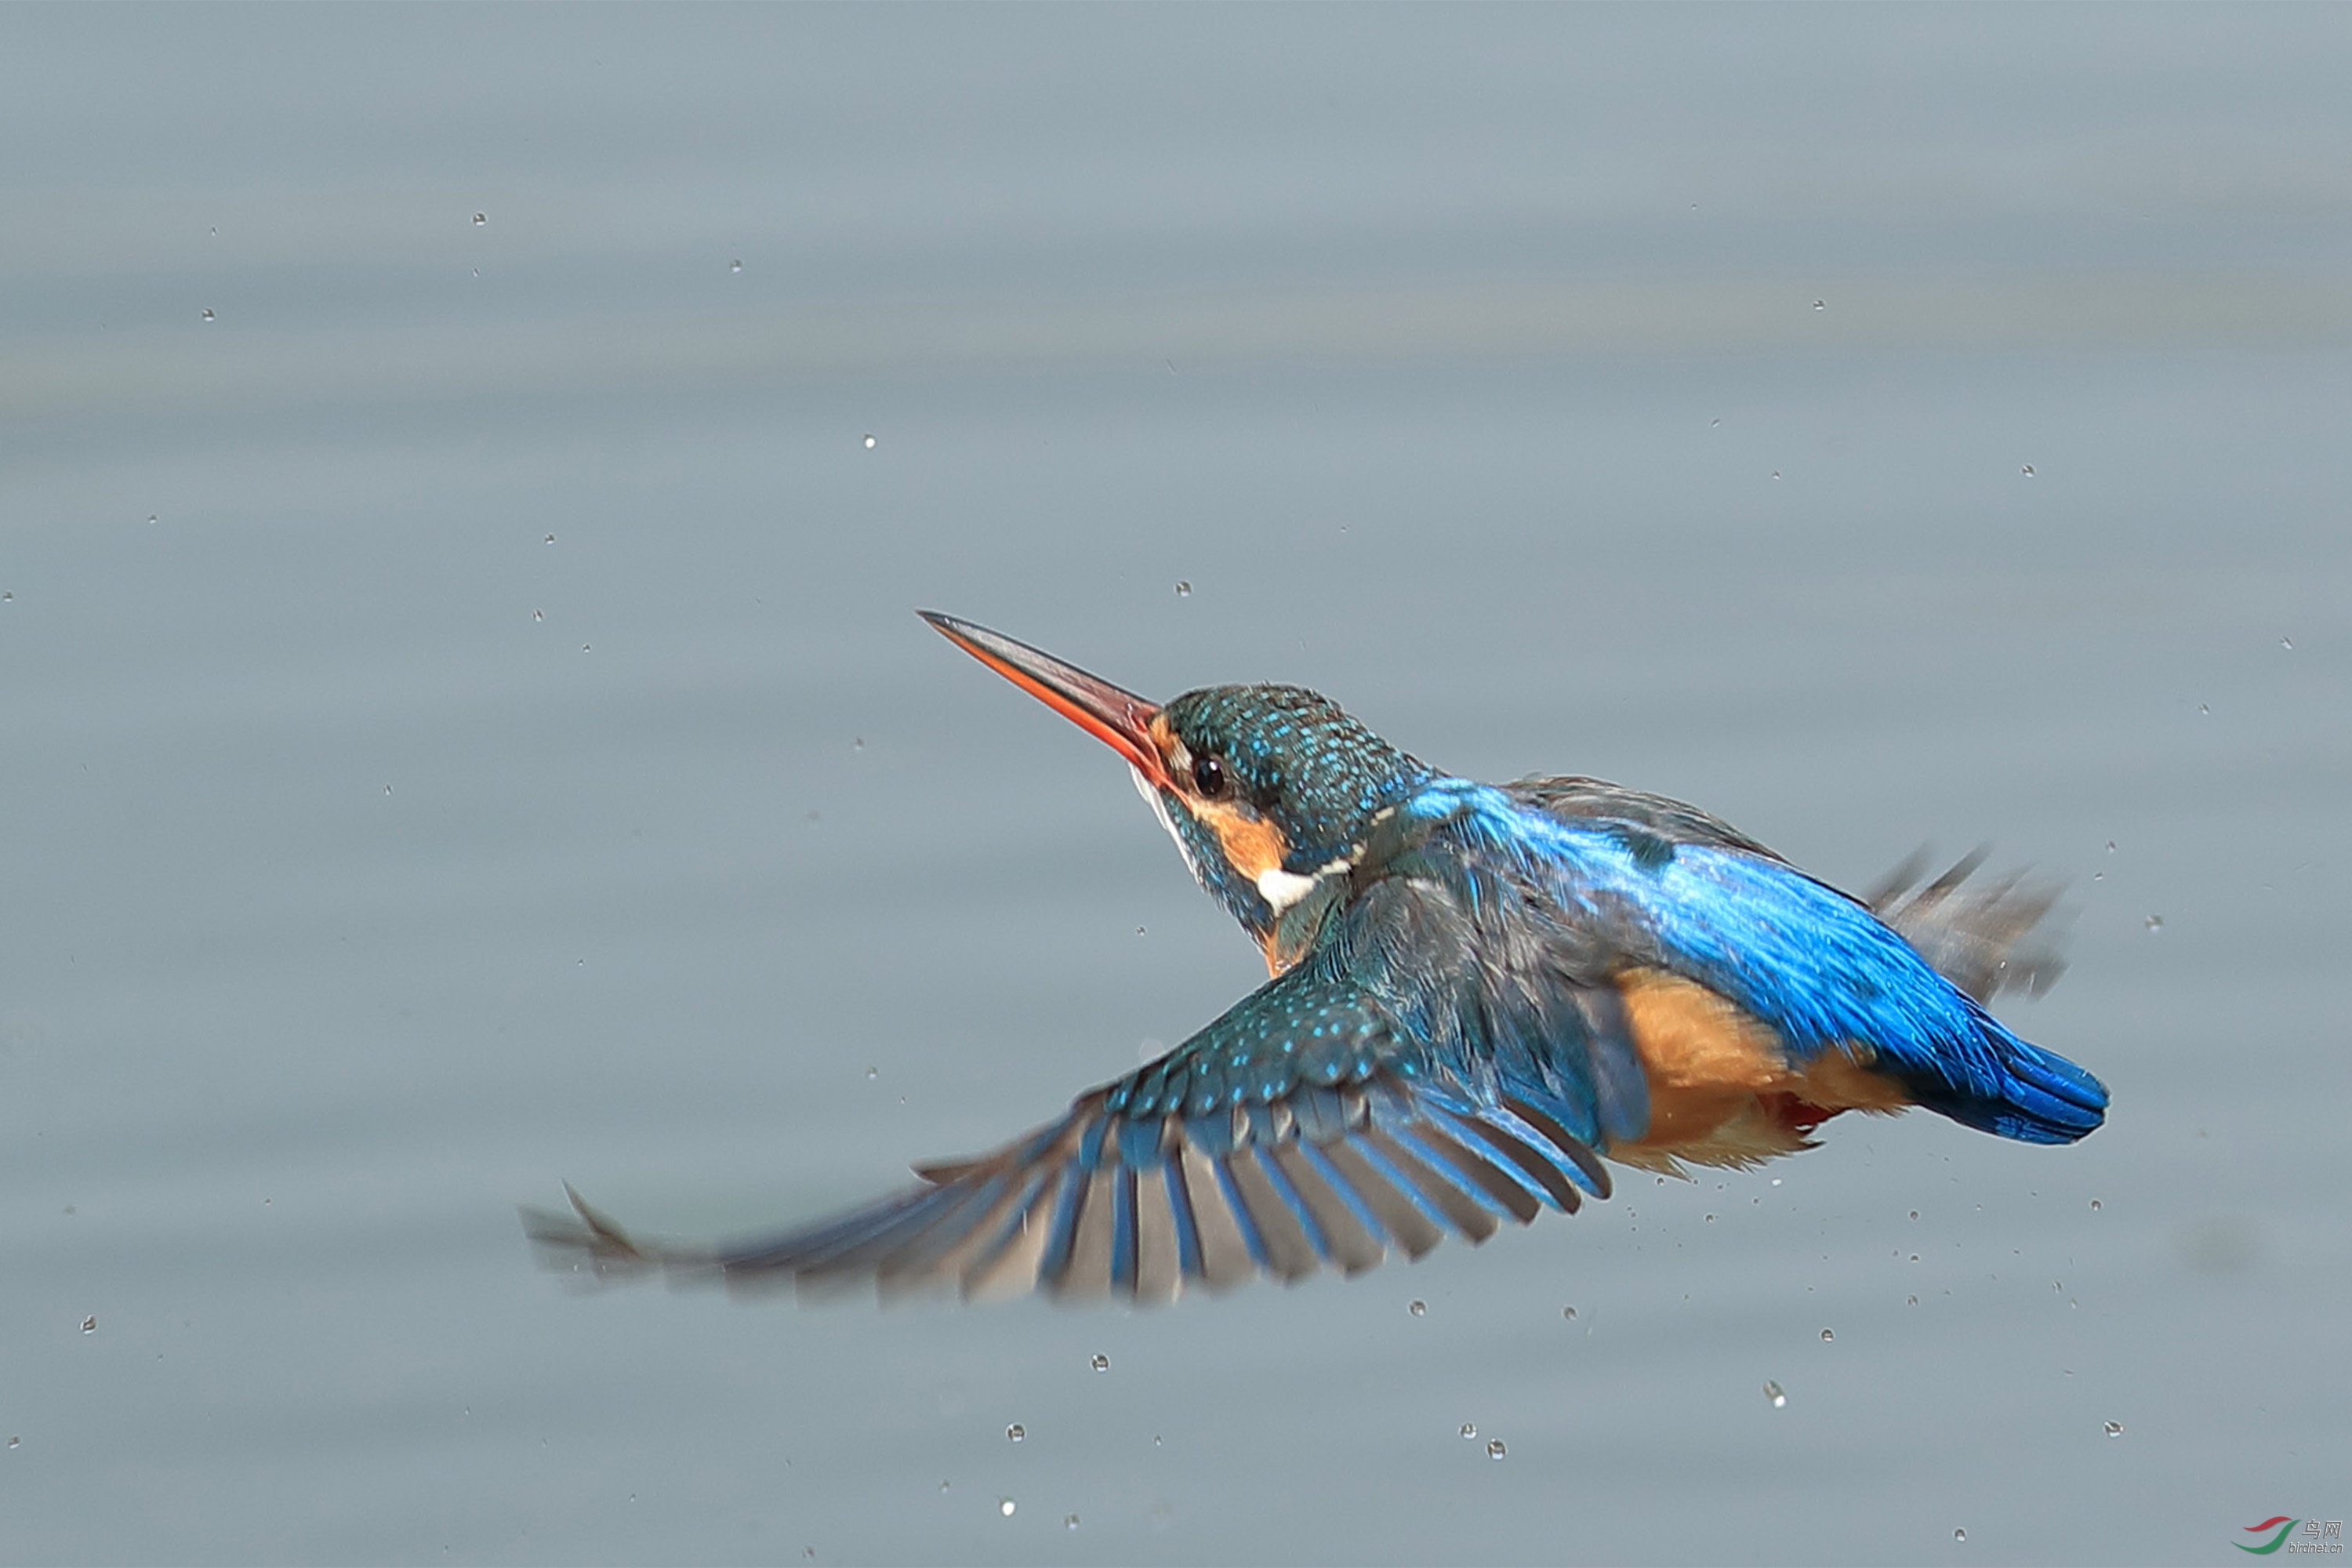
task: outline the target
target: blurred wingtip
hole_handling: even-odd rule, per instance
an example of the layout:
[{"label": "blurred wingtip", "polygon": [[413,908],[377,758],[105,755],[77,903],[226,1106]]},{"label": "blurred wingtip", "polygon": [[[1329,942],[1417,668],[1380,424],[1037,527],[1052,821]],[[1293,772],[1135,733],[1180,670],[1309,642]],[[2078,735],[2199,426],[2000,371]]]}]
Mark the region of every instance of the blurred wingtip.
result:
[{"label": "blurred wingtip", "polygon": [[595,1288],[661,1271],[680,1281],[716,1273],[716,1259],[705,1253],[639,1240],[584,1199],[568,1182],[562,1185],[570,1208],[565,1212],[522,1205],[518,1210],[525,1233],[542,1267],[581,1288]]},{"label": "blurred wingtip", "polygon": [[1990,856],[1990,846],[1979,846],[1931,880],[1924,879],[1933,861],[1926,847],[1915,852],[1875,885],[1864,900],[1873,913],[1905,938],[1937,971],[1979,1003],[2012,990],[2038,996],[2047,992],[2066,968],[2062,951],[2066,913],[2060,905],[2063,884],[2020,871],[1972,881]]}]

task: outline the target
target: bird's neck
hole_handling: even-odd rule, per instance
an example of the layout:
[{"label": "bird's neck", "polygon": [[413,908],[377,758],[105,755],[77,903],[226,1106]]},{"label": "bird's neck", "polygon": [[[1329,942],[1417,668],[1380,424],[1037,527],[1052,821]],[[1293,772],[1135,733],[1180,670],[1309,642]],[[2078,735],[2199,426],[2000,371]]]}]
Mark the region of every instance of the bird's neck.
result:
[{"label": "bird's neck", "polygon": [[1264,952],[1270,975],[1286,972],[1316,948],[1338,911],[1364,889],[1396,868],[1401,859],[1419,850],[1457,809],[1449,800],[1433,811],[1417,809],[1420,793],[1375,812],[1366,820],[1355,841],[1333,852],[1314,875],[1298,877],[1276,889],[1290,896],[1279,900],[1263,898],[1256,901],[1265,913],[1255,920],[1235,910]]}]

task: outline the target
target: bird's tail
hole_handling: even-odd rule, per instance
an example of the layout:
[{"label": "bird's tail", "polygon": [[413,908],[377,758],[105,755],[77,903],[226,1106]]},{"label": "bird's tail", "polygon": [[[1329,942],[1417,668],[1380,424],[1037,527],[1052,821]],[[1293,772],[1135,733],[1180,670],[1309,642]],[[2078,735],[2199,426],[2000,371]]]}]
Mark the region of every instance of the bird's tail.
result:
[{"label": "bird's tail", "polygon": [[2096,1077],[2064,1058],[2019,1037],[1981,1010],[1975,1007],[1984,1045],[1988,1047],[1994,1083],[1963,1086],[1948,1082],[1913,1088],[1918,1103],[1969,1127],[2022,1142],[2051,1144],[2076,1142],[2102,1125],[2109,1101],[2108,1089]]},{"label": "bird's tail", "polygon": [[2100,1080],[2074,1063],[2013,1035],[1981,1005],[2001,992],[2019,988],[2039,996],[2063,969],[2059,935],[2050,929],[2060,894],[2058,886],[2015,874],[1971,883],[1988,853],[1979,847],[1932,880],[1923,880],[1929,861],[1923,848],[1889,874],[1863,901],[1966,997],[1980,1041],[1963,1082],[1944,1079],[1909,1086],[1919,1103],[1973,1128],[2025,1142],[2060,1144],[2077,1141],[2103,1124],[2109,1094]]}]

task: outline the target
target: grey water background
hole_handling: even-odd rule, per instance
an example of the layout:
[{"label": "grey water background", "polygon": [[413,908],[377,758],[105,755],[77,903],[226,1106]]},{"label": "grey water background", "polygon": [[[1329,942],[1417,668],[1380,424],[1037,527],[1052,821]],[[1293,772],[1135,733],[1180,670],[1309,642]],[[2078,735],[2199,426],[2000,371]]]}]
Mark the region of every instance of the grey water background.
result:
[{"label": "grey water background", "polygon": [[[2352,1512],[2345,901],[2352,776],[2352,14],[2340,9],[462,10],[6,8],[0,17],[0,1561],[17,1562],[2207,1562],[2261,1518]],[[2074,1149],[2027,1149],[1920,1116],[1832,1123],[1818,1152],[1685,1184],[1631,1175],[1613,1202],[1415,1265],[1150,1311],[748,1304],[649,1287],[577,1295],[532,1265],[513,1213],[566,1181],[649,1230],[712,1236],[809,1215],[1030,1126],[1254,985],[1256,956],[1189,882],[1111,756],[927,632],[916,606],[976,617],[1155,695],[1222,679],[1305,681],[1457,773],[1591,772],[1696,800],[1848,887],[1930,840],[2070,883],[2072,973],[2006,1016],[2112,1084],[2111,1125]]]}]

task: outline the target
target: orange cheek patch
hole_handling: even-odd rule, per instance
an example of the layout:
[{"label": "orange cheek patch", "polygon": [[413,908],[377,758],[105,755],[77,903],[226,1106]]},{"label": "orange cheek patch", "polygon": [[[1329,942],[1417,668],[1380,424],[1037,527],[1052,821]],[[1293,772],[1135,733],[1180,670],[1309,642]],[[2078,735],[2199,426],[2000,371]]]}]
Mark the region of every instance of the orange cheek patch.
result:
[{"label": "orange cheek patch", "polygon": [[1215,832],[1227,862],[1253,883],[1265,870],[1280,868],[1286,848],[1279,830],[1268,819],[1244,815],[1228,804],[1188,801],[1195,815]]}]

